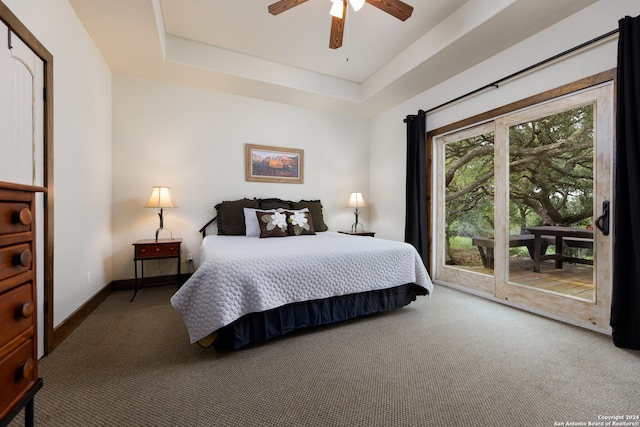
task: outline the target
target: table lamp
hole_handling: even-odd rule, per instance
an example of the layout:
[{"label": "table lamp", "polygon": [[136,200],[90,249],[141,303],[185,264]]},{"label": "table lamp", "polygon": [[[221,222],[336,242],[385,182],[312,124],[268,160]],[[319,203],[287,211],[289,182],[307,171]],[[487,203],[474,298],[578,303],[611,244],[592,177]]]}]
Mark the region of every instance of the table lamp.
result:
[{"label": "table lamp", "polygon": [[347,206],[349,208],[355,208],[355,222],[351,228],[351,232],[354,233],[358,231],[358,227],[360,227],[361,231],[364,231],[363,225],[358,222],[359,212],[359,208],[366,207],[366,205],[361,192],[354,192],[350,194]]},{"label": "table lamp", "polygon": [[[154,186],[151,194],[147,202],[144,206],[146,208],[159,208],[160,210],[158,214],[160,221],[159,227],[155,233],[155,240],[157,243],[159,233],[164,229],[163,224],[164,208],[172,208],[176,207],[172,197],[170,187]],[[170,232],[172,238],[171,230],[166,229]]]}]

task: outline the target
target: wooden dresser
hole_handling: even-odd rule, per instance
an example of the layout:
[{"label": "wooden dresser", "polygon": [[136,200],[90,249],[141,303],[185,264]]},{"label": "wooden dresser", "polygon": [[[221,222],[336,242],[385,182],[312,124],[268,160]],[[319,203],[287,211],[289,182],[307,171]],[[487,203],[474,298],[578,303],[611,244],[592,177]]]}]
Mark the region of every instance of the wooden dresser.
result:
[{"label": "wooden dresser", "polygon": [[33,424],[33,397],[42,384],[37,375],[37,349],[35,239],[35,192],[44,191],[44,188],[0,182],[0,425],[4,426],[23,408],[25,408],[25,425]]}]

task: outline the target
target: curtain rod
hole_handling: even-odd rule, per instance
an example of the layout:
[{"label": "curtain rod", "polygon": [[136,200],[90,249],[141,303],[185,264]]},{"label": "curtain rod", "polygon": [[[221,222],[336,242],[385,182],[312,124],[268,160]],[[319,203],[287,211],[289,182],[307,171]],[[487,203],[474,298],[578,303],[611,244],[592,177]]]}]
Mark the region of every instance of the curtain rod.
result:
[{"label": "curtain rod", "polygon": [[429,113],[439,109],[447,105],[454,103],[479,92],[492,87],[498,88],[500,83],[541,66],[593,44],[618,33],[620,29],[616,29],[590,40],[553,56],[521,70],[500,79],[494,82],[460,96],[430,109],[425,112]]}]

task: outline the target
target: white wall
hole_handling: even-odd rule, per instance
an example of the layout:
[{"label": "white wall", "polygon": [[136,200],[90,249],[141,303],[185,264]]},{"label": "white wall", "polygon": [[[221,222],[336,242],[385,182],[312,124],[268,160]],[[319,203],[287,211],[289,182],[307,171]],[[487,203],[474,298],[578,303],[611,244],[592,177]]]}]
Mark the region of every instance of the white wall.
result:
[{"label": "white wall", "polygon": [[[354,220],[352,209],[345,208],[350,191],[362,191],[367,198],[369,171],[368,146],[368,121],[291,106],[122,75],[113,75],[113,264],[114,280],[134,278],[132,241],[153,237],[158,224],[157,210],[143,208],[153,185],[170,186],[178,208],[165,210],[165,227],[171,230],[174,237],[183,237],[183,254],[192,253],[197,267],[201,237],[198,230],[215,215],[214,205],[224,200],[233,200],[244,197],[278,197],[291,200],[322,199],[325,220],[331,230],[348,229]],[[245,143],[304,149],[304,184],[257,183],[245,181]],[[175,274],[175,260],[145,262],[145,276],[159,275],[158,266],[163,274]],[[163,232],[160,237],[169,238],[169,233]],[[183,264],[183,271],[188,271],[187,265]],[[366,224],[366,211],[362,217]]]},{"label": "white wall", "polygon": [[112,280],[111,265],[111,72],[69,4],[66,0],[3,0],[5,4],[52,54],[54,58],[54,239],[54,327],[60,323]]},{"label": "white wall", "polygon": [[[433,88],[373,118],[370,124],[370,156],[371,160],[370,197],[375,206],[370,213],[372,225],[378,236],[402,241],[404,237],[406,138],[406,126],[402,120],[407,114],[416,114],[419,109],[428,110],[553,56],[618,28],[618,20],[626,15],[633,16],[640,14],[640,3],[636,0],[602,0],[597,3],[511,48],[469,69]],[[500,85],[500,89],[492,89],[427,115],[427,131],[443,126],[542,92],[616,67],[617,57],[617,36],[606,41],[511,81]]]}]

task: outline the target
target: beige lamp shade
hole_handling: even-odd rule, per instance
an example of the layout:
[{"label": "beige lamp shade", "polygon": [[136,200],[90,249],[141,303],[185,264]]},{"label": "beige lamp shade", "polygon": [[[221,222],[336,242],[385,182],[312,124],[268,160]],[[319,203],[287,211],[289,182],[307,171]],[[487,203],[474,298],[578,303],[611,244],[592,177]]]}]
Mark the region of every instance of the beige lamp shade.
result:
[{"label": "beige lamp shade", "polygon": [[154,186],[151,194],[147,202],[144,207],[147,208],[175,208],[176,206],[173,200],[171,192],[170,187]]},{"label": "beige lamp shade", "polygon": [[357,208],[366,207],[366,204],[362,195],[362,193],[358,192],[352,192],[354,193],[350,193],[350,194],[347,206],[349,208]]}]

